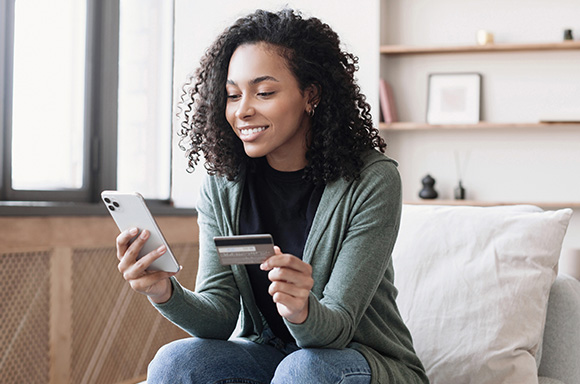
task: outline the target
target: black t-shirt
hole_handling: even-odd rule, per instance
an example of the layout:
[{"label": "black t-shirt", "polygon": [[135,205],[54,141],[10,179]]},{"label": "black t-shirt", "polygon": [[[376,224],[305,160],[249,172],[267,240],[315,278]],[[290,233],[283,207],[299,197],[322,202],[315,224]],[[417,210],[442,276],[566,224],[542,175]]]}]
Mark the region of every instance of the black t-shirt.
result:
[{"label": "black t-shirt", "polygon": [[[304,170],[292,172],[280,172],[270,167],[265,158],[256,161],[255,169],[248,171],[242,199],[240,218],[240,234],[249,234],[270,233],[273,237],[275,245],[279,246],[283,253],[289,253],[302,258],[305,243],[325,186],[314,184],[303,179]],[[293,339],[277,311],[276,306],[268,292],[269,282],[266,271],[260,270],[259,265],[246,265],[257,305],[276,336],[287,342]]]}]

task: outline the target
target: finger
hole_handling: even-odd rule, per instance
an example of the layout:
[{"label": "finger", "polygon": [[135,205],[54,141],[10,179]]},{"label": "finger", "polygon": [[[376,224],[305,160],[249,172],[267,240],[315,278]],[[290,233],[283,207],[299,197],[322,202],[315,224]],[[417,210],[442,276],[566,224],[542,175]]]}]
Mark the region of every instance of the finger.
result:
[{"label": "finger", "polygon": [[127,250],[129,246],[130,241],[138,234],[138,228],[132,228],[127,230],[123,231],[118,235],[116,239],[117,257],[120,261]]},{"label": "finger", "polygon": [[288,260],[283,260],[287,258],[289,259],[293,257],[297,259],[299,259],[294,256],[289,254],[276,254],[272,256],[271,256],[264,261],[259,267],[263,270],[270,270],[275,267],[287,266],[292,261]]},{"label": "finger", "polygon": [[310,273],[300,272],[289,268],[281,267],[276,267],[269,271],[268,275],[268,279],[273,282],[284,282],[292,284],[300,288],[303,288],[309,290],[312,288],[314,282],[312,277]]},{"label": "finger", "polygon": [[162,245],[155,250],[142,257],[134,262],[130,262],[130,258],[123,259],[119,264],[119,269],[123,274],[123,276],[127,281],[141,277],[146,271],[152,263],[160,257],[167,251],[166,247]]},{"label": "finger", "polygon": [[277,292],[272,296],[273,300],[276,304],[280,304],[285,306],[291,312],[295,312],[302,311],[307,304],[307,298],[293,296],[288,294],[284,292]]},{"label": "finger", "polygon": [[281,255],[282,253],[281,249],[279,248],[281,247],[275,246],[274,245],[274,249],[275,255]]},{"label": "finger", "polygon": [[303,273],[310,274],[312,273],[312,269],[310,265],[304,262],[296,256],[289,254],[281,254],[272,256],[263,262],[259,267],[263,270],[272,270],[273,268],[280,267],[290,268]]},{"label": "finger", "polygon": [[[142,258],[139,258],[139,254],[143,246],[149,235],[148,231],[144,230],[139,236],[129,247],[123,256],[119,263],[118,268],[119,271],[124,274],[126,272],[135,264],[139,262],[138,268],[142,270],[146,269],[152,262],[144,254]],[[151,252],[151,253],[155,254],[159,251],[165,252],[166,250],[161,247],[156,250]],[[146,266],[144,269],[141,265],[146,262]],[[144,258],[146,260],[139,261]],[[161,256],[159,254],[157,257]]]},{"label": "finger", "polygon": [[122,262],[125,261],[130,264],[136,262],[139,256],[139,254],[150,235],[150,232],[147,230],[143,230],[135,239],[129,246],[124,254]]},{"label": "finger", "polygon": [[304,300],[309,296],[310,290],[305,288],[302,288],[290,283],[282,282],[275,282],[270,285],[268,291],[273,298],[276,303],[276,297],[280,294],[291,296],[293,298]]}]

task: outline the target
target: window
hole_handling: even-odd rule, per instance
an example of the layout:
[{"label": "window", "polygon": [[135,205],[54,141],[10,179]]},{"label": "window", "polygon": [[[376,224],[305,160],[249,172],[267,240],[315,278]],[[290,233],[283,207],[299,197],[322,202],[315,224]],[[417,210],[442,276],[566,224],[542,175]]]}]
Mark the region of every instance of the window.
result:
[{"label": "window", "polygon": [[144,196],[157,199],[169,199],[170,195],[172,95],[173,39],[173,6],[171,1],[157,0],[122,0],[120,10],[119,86],[118,135],[118,148],[117,161],[118,167],[117,186],[119,190],[140,191]]},{"label": "window", "polygon": [[0,147],[2,154],[0,161],[0,201],[98,202],[101,189],[138,190],[149,199],[166,200],[170,199],[173,41],[173,2],[165,0],[0,0],[0,84],[3,92],[0,107]]},{"label": "window", "polygon": [[57,8],[50,2],[40,0],[19,0],[15,2],[14,23],[14,39],[12,97],[12,116],[11,187],[16,190],[40,190],[79,189],[83,187],[83,144],[84,90],[86,5],[83,1],[61,0]]}]

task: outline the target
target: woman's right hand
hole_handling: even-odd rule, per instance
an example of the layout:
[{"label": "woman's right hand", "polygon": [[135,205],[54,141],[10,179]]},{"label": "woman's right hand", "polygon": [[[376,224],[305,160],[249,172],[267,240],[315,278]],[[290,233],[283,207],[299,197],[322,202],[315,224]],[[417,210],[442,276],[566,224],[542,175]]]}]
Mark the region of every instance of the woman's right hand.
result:
[{"label": "woman's right hand", "polygon": [[129,283],[133,290],[147,296],[155,303],[163,303],[169,300],[172,294],[172,284],[169,277],[173,276],[178,272],[150,271],[146,270],[152,263],[166,252],[165,246],[160,247],[137,260],[140,251],[150,235],[147,230],[143,230],[139,236],[131,244],[130,242],[139,232],[137,227],[120,233],[116,240],[117,256],[119,260],[118,269],[122,274],[124,279]]}]

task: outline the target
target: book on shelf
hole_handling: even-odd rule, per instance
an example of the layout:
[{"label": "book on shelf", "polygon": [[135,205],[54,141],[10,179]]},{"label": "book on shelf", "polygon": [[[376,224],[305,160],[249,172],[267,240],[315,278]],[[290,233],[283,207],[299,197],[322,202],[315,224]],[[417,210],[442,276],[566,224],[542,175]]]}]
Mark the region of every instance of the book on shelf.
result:
[{"label": "book on shelf", "polygon": [[383,118],[382,121],[386,123],[392,123],[398,121],[393,92],[391,86],[388,82],[383,79],[380,79],[379,86],[379,97],[381,109],[381,113]]}]

